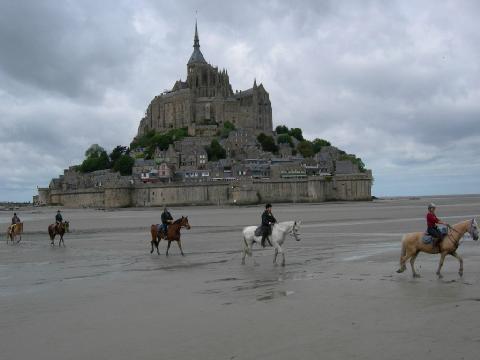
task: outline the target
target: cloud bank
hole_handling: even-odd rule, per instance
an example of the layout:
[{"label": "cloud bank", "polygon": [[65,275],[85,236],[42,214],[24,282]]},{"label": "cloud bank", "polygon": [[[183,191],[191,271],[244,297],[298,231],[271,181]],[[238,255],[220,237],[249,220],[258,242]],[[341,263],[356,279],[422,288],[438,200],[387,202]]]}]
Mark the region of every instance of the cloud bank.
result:
[{"label": "cloud bank", "polygon": [[0,200],[30,200],[38,185],[45,186],[68,166],[80,163],[88,146],[95,142],[110,150],[116,145],[129,143],[150,100],[180,78],[185,79],[187,62],[192,50],[195,9],[198,13],[201,49],[207,61],[228,70],[234,90],[252,87],[254,77],[264,84],[271,97],[274,124],[301,127],[308,138],[322,137],[348,152],[358,154],[375,173],[374,195],[410,195],[478,192],[480,127],[480,61],[478,19],[480,7],[476,1],[425,2],[405,1],[303,1],[296,3],[277,1],[232,3],[220,1],[46,1],[0,2],[0,141],[3,150],[0,154]]}]

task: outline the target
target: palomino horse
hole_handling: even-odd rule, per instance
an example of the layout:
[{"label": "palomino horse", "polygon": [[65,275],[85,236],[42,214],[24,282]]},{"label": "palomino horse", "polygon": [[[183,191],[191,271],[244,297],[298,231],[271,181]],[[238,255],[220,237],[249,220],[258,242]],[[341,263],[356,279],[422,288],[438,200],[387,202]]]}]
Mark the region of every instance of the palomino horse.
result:
[{"label": "palomino horse", "polygon": [[151,253],[153,253],[155,244],[157,254],[160,254],[158,248],[159,242],[163,239],[167,240],[168,244],[166,252],[166,256],[168,256],[168,252],[172,241],[176,241],[180,249],[182,256],[185,256],[181,244],[180,235],[181,237],[180,231],[182,227],[189,229],[191,228],[188,221],[188,217],[182,217],[174,221],[172,224],[168,225],[166,237],[162,229],[158,230],[158,224],[151,224]]},{"label": "palomino horse", "polygon": [[448,232],[438,247],[431,244],[426,244],[421,240],[425,233],[421,232],[409,233],[404,235],[402,239],[402,253],[400,259],[400,268],[396,271],[400,273],[404,272],[406,268],[405,264],[408,259],[410,259],[413,277],[419,277],[420,275],[415,271],[414,264],[416,258],[419,252],[424,252],[432,254],[440,253],[441,257],[436,274],[441,278],[443,277],[440,272],[446,255],[451,255],[457,259],[460,263],[459,274],[461,277],[463,274],[463,260],[461,256],[456,253],[460,241],[464,234],[468,232],[474,240],[478,240],[479,236],[477,221],[474,219],[470,220],[466,220],[452,226],[448,226]]},{"label": "palomino horse", "polygon": [[[285,252],[282,247],[285,240],[286,235],[289,234],[294,237],[296,241],[300,241],[298,232],[301,221],[286,221],[288,222],[274,223],[272,230],[272,234],[270,238],[272,245],[275,249],[273,262],[276,266],[277,255],[280,253],[283,257],[282,266],[285,266]],[[245,258],[247,254],[251,257],[253,256],[252,249],[254,242],[260,243],[262,236],[255,236],[255,231],[258,226],[248,226],[243,229],[243,238],[242,261],[242,265],[245,264]]]},{"label": "palomino horse", "polygon": [[23,222],[18,222],[20,223],[13,224],[8,227],[7,232],[7,245],[8,243],[9,238],[13,244],[16,239],[17,236],[19,236],[19,240],[15,241],[18,243],[21,241],[22,237],[21,238],[23,231]]},{"label": "palomino horse", "polygon": [[51,224],[48,226],[48,230],[51,241],[51,245],[54,245],[54,239],[56,235],[60,236],[59,242],[58,246],[59,245],[60,247],[62,242],[65,247],[65,245],[63,237],[65,233],[65,232],[69,232],[69,221],[65,221],[57,225],[58,224]]}]

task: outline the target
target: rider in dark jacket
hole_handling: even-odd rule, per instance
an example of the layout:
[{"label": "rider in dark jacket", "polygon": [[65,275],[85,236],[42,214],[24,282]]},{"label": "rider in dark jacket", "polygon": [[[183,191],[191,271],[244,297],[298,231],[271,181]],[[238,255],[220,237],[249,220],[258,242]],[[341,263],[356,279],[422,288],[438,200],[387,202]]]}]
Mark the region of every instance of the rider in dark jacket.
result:
[{"label": "rider in dark jacket", "polygon": [[12,218],[11,224],[13,225],[21,222],[19,217],[18,217],[16,213],[15,212]]},{"label": "rider in dark jacket", "polygon": [[62,215],[61,214],[60,210],[58,210],[56,216],[55,215],[55,220],[57,224],[60,223],[62,223],[63,219]]},{"label": "rider in dark jacket", "polygon": [[272,225],[277,222],[277,221],[271,212],[272,208],[272,204],[266,204],[266,208],[262,215],[262,225],[261,223],[262,231],[262,238],[261,243],[262,247],[265,247],[265,241],[266,239],[271,247],[272,245],[268,237],[271,235],[272,231]]},{"label": "rider in dark jacket", "polygon": [[56,223],[55,225],[58,232],[59,226],[63,221],[63,218],[61,214],[60,210],[58,210],[56,215],[55,218]]},{"label": "rider in dark jacket", "polygon": [[169,211],[168,210],[166,206],[161,216],[162,226],[165,236],[167,233],[167,231],[168,225],[172,223],[173,222],[173,218]]}]

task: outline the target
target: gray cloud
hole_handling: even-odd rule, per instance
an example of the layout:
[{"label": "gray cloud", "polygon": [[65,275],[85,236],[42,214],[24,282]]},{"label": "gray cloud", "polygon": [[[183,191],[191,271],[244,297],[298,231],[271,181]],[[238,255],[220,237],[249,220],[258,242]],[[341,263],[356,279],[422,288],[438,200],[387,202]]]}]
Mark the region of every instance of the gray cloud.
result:
[{"label": "gray cloud", "polygon": [[[2,164],[0,197],[21,196],[28,199],[37,185],[44,185],[69,165],[80,162],[86,149],[93,142],[110,149],[116,145],[129,143],[151,98],[186,76],[186,62],[192,50],[193,22],[197,9],[202,50],[208,62],[228,69],[234,90],[250,88],[255,77],[266,86],[272,99],[274,123],[303,128],[306,136],[326,138],[347,151],[358,154],[375,172],[375,194],[476,192],[475,182],[464,180],[480,176],[479,151],[480,81],[478,16],[480,7],[476,1],[435,2],[393,1],[302,1],[294,4],[287,1],[244,2],[204,1],[47,1],[8,1],[0,4],[0,141],[8,150],[0,154]],[[457,173],[455,181],[443,179],[439,174]],[[436,176],[429,188],[429,175]],[[16,166],[20,157],[22,166]]]}]

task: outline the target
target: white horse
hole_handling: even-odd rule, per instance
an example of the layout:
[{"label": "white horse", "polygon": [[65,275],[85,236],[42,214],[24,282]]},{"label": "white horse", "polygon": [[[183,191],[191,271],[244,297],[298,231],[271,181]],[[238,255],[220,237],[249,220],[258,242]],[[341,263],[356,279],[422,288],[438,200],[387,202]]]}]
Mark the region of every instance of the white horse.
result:
[{"label": "white horse", "polygon": [[[296,241],[300,241],[298,232],[301,221],[285,221],[287,222],[276,223],[273,225],[272,234],[269,238],[275,251],[273,262],[276,266],[277,255],[280,253],[283,257],[282,266],[285,266],[285,253],[282,247],[285,240],[286,235],[289,234],[294,237]],[[255,231],[258,226],[248,226],[243,229],[243,235],[242,264],[245,264],[245,258],[247,254],[251,257],[253,256],[252,250],[254,242],[260,243],[262,236],[255,236]]]}]

